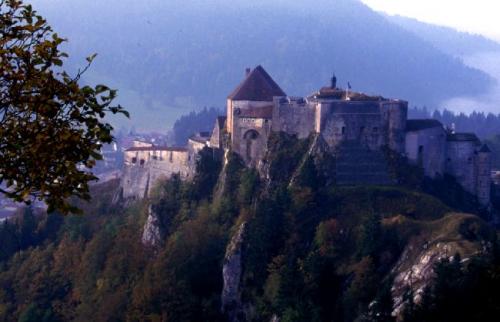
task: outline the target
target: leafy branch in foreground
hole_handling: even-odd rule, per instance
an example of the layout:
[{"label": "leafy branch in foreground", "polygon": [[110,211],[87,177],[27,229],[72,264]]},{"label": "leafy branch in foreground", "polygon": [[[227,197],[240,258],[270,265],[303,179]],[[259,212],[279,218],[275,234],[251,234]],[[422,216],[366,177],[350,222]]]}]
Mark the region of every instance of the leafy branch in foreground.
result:
[{"label": "leafy branch in foreground", "polygon": [[88,58],[86,67],[72,77],[62,70],[63,61],[69,56],[58,48],[66,40],[59,37],[42,17],[28,5],[18,0],[0,0],[0,191],[8,197],[16,201],[29,203],[35,199],[46,201],[50,211],[74,212],[78,210],[68,203],[68,197],[75,196],[89,200],[89,182],[97,179],[90,171],[96,161],[102,159],[100,152],[102,144],[113,142],[112,126],[103,120],[107,114],[117,114],[130,115],[119,105],[111,105],[118,93],[104,85],[98,85],[94,87],[79,85],[80,79],[92,63],[95,55]]}]

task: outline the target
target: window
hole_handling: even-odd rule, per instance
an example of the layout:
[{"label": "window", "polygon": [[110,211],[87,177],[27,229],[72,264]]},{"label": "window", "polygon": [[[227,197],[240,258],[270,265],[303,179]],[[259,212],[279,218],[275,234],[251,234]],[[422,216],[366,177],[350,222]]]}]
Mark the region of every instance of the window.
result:
[{"label": "window", "polygon": [[135,157],[132,158],[132,162],[133,164],[137,163],[137,158]]},{"label": "window", "polygon": [[171,150],[169,157],[169,162],[171,162],[172,164],[173,160],[173,153]]},{"label": "window", "polygon": [[142,167],[145,163],[145,160],[143,159],[140,160],[140,164]]},{"label": "window", "polygon": [[344,127],[346,126],[342,127],[342,134],[345,135],[346,133],[346,127]]},{"label": "window", "polygon": [[360,128],[360,134],[363,134],[365,130],[365,128],[366,127],[362,126]]},{"label": "window", "polygon": [[157,155],[153,155],[152,159],[153,157],[153,160],[158,160],[158,156]]},{"label": "window", "polygon": [[373,133],[378,133],[378,127],[373,127]]}]

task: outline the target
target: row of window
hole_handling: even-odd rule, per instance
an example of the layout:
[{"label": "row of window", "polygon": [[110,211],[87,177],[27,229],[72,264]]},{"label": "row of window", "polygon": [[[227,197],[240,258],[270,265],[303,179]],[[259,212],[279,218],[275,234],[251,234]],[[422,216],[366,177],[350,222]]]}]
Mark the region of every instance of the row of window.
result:
[{"label": "row of window", "polygon": [[[163,161],[163,157],[158,157],[157,155],[153,155],[152,158],[154,160],[158,161]],[[135,164],[137,163],[138,159],[137,157],[133,157],[131,160],[132,163]],[[170,153],[169,158],[169,162],[172,163],[173,163],[173,155],[174,154]],[[140,165],[144,165],[145,161],[146,160],[142,159],[140,161]],[[188,155],[188,161],[191,161],[191,155]]]},{"label": "row of window", "polygon": [[[362,126],[359,131],[360,134],[366,133],[366,127]],[[347,129],[345,126],[341,128],[341,132],[344,136],[347,132]],[[379,128],[377,127],[373,127],[372,129],[372,133],[377,133],[379,132]],[[335,132],[338,132],[338,128],[335,128]]]}]

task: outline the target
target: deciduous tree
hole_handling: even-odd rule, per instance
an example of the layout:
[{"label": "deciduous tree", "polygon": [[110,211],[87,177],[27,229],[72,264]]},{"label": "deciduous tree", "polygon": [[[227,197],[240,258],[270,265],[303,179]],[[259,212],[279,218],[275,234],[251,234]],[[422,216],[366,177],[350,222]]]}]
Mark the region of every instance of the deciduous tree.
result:
[{"label": "deciduous tree", "polygon": [[71,76],[62,69],[63,62],[69,56],[60,50],[60,46],[65,40],[59,37],[42,17],[28,5],[19,0],[0,0],[0,191],[8,197],[20,202],[30,202],[36,198],[47,203],[50,211],[57,209],[66,212],[77,210],[66,201],[71,195],[86,199],[90,198],[88,186],[89,182],[97,178],[89,171],[101,157],[100,150],[102,144],[113,142],[112,126],[103,119],[110,114],[129,115],[121,106],[112,104],[117,92],[103,85],[93,87],[80,85],[81,76],[87,70],[95,56],[89,57],[86,67]]}]

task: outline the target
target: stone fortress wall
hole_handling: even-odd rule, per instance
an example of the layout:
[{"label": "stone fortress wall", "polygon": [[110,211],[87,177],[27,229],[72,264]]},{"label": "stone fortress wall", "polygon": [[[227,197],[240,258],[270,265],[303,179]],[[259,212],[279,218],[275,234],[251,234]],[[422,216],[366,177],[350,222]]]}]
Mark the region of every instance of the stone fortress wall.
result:
[{"label": "stone fortress wall", "polygon": [[[423,168],[427,177],[434,178],[444,174],[447,151],[446,132],[443,126],[442,126],[436,122],[435,126],[427,128],[416,129],[409,129],[406,134],[405,149],[407,158]],[[414,122],[410,122],[410,126]]]},{"label": "stone fortress wall", "polygon": [[[426,176],[433,178],[447,174],[454,176],[466,191],[477,196],[482,205],[486,205],[490,202],[491,171],[491,157],[487,147],[482,146],[475,135],[463,133],[452,133],[436,120],[408,120],[408,102],[401,100],[367,95],[337,88],[334,76],[330,85],[307,97],[288,97],[260,66],[246,75],[245,81],[228,97],[228,120],[232,119],[228,132],[231,136],[231,149],[242,156],[248,166],[255,166],[261,161],[266,149],[266,143],[270,133],[268,129],[275,132],[285,132],[303,139],[313,133],[320,135],[334,153],[351,153],[351,156],[338,156],[343,162],[343,169],[349,169],[340,174],[346,183],[355,182],[362,184],[363,179],[349,180],[343,177],[354,175],[358,170],[348,164],[355,162],[356,156],[373,160],[357,160],[366,167],[376,169],[380,174],[377,178],[385,178],[381,172],[380,155],[364,152],[363,148],[376,152],[385,146],[407,157],[410,162],[423,168]],[[272,113],[257,113],[267,102],[272,104]],[[255,89],[255,84],[260,82],[261,91]],[[388,183],[386,179],[380,179],[381,184]],[[259,135],[248,136],[253,131]],[[367,180],[371,185],[377,180]],[[252,115],[252,120],[248,119],[245,115]]]},{"label": "stone fortress wall", "polygon": [[325,87],[307,97],[288,97],[263,68],[259,66],[253,70],[247,70],[244,81],[227,97],[227,117],[217,117],[213,133],[201,133],[192,137],[186,148],[157,147],[140,144],[126,151],[122,190],[124,198],[139,198],[146,197],[157,179],[179,173],[183,179],[188,180],[194,176],[197,153],[205,147],[223,150],[229,149],[240,155],[248,167],[257,167],[262,162],[266,152],[268,139],[272,132],[285,132],[303,139],[312,134],[320,135],[337,159],[337,176],[341,179],[338,184],[391,184],[381,148],[388,147],[398,153],[407,157],[410,162],[423,168],[426,176],[433,178],[447,174],[454,176],[464,189],[476,196],[485,207],[490,202],[491,172],[491,158],[489,148],[481,145],[475,134],[453,133],[436,120],[407,120],[408,105],[406,101],[373,96],[337,88],[336,77],[332,78],[330,86]]},{"label": "stone fortress wall", "polygon": [[127,199],[138,199],[147,198],[150,194],[156,183],[161,179],[168,178],[175,174],[179,174],[182,179],[188,180],[194,175],[196,162],[195,157],[200,148],[197,142],[190,141],[188,148],[161,147],[146,143],[135,141],[134,146],[128,149],[124,153],[124,162],[122,178],[120,185],[120,198]]}]

